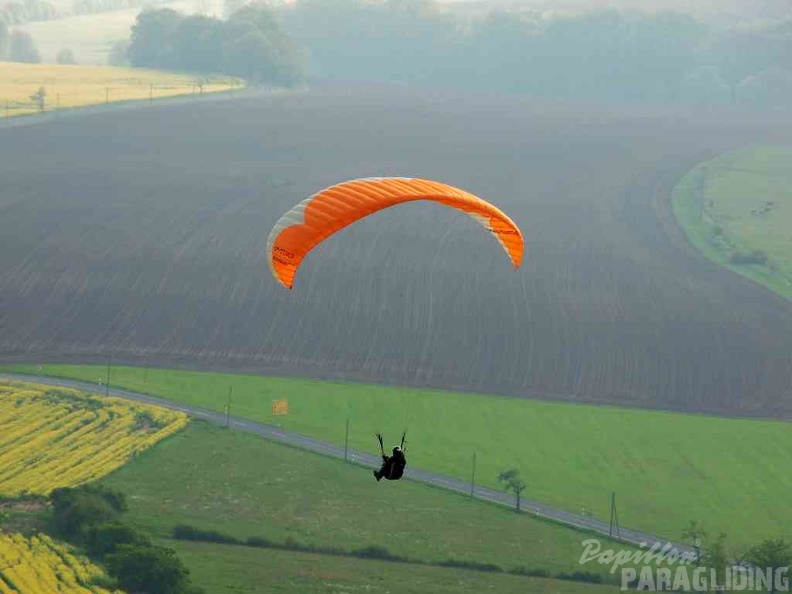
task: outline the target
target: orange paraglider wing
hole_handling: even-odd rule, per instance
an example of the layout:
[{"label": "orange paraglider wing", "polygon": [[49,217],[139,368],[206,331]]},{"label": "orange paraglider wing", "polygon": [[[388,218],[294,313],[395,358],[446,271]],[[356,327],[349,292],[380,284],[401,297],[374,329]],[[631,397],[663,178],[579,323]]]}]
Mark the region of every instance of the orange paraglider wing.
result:
[{"label": "orange paraglider wing", "polygon": [[268,240],[267,249],[271,270],[276,279],[289,289],[293,287],[295,274],[305,256],[319,243],[341,229],[375,212],[401,203],[422,200],[437,202],[467,213],[489,230],[497,239],[509,256],[514,266],[519,267],[523,258],[524,241],[520,230],[511,219],[495,206],[468,192],[439,182],[410,178],[368,178],[344,182],[325,189],[302,201],[282,217],[271,230]]}]

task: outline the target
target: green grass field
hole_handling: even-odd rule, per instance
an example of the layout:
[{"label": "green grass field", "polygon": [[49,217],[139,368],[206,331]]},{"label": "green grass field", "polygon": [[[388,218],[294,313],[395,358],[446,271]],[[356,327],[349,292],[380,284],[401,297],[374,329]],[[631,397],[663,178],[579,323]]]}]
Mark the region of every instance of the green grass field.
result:
[{"label": "green grass field", "polygon": [[[167,538],[176,524],[187,524],[202,529],[215,530],[242,540],[256,535],[281,544],[290,539],[302,545],[337,547],[348,551],[374,545],[386,547],[390,553],[411,559],[436,562],[451,559],[495,564],[505,568],[544,569],[552,574],[580,570],[578,560],[583,551],[581,542],[592,535],[531,516],[418,483],[376,483],[368,469],[270,442],[251,435],[196,421],[186,430],[145,453],[101,482],[127,494],[130,510],[126,519],[159,538]],[[605,575],[605,569],[593,562],[581,568]]]},{"label": "green grass field", "polygon": [[365,592],[371,594],[384,594],[396,592],[400,594],[436,594],[497,592],[501,594],[550,593],[584,593],[614,592],[614,586],[584,584],[551,579],[530,578],[416,565],[408,565],[330,556],[272,550],[264,550],[233,546],[169,541],[165,544],[175,549],[180,557],[190,567],[192,579],[214,594],[228,594],[276,592],[284,594]]},{"label": "green grass field", "polygon": [[[233,387],[232,413],[342,444],[346,420],[351,418],[350,447],[375,451],[374,431],[381,430],[391,442],[407,427],[409,464],[466,479],[470,476],[472,453],[477,453],[477,483],[497,487],[496,474],[505,468],[518,467],[528,486],[523,496],[607,520],[611,492],[616,491],[621,524],[678,540],[690,520],[703,521],[712,533],[725,532],[736,545],[751,545],[768,536],[788,536],[792,512],[786,502],[792,479],[788,471],[792,457],[792,434],[789,423],[730,419],[632,409],[563,404],[455,393],[293,379],[151,369],[114,367],[110,376],[112,384],[220,411],[225,408],[229,387]],[[40,371],[34,366],[13,366],[5,369],[70,377],[96,382],[105,378],[105,367],[44,365]],[[288,398],[291,414],[273,418],[270,405],[273,398]]]},{"label": "green grass field", "polygon": [[[735,151],[698,165],[680,181],[673,193],[673,209],[676,217],[692,244],[709,259],[757,282],[765,285],[783,297],[792,301],[792,146],[758,146]],[[767,258],[762,264],[763,256],[755,263],[735,263],[736,254],[750,254],[761,251]]]}]

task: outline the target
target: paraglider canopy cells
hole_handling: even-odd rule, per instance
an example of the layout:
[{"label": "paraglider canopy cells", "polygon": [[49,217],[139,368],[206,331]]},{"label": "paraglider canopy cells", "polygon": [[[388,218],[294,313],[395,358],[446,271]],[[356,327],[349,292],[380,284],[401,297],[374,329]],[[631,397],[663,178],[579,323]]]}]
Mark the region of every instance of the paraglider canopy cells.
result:
[{"label": "paraglider canopy cells", "polygon": [[439,182],[421,179],[389,177],[358,179],[331,186],[304,200],[281,217],[270,232],[267,247],[268,260],[274,277],[288,289],[292,288],[297,270],[307,254],[321,242],[341,229],[382,209],[408,202],[424,200],[442,204],[467,213],[493,234],[506,252],[515,267],[519,267],[523,258],[524,242],[521,231],[509,217],[496,207],[471,193]]}]

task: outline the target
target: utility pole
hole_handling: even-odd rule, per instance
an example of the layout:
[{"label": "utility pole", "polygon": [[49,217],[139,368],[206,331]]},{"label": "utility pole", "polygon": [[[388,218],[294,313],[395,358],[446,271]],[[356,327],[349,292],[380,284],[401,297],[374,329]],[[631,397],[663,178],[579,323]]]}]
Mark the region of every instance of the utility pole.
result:
[{"label": "utility pole", "polygon": [[230,415],[231,399],[233,390],[233,386],[230,386],[229,391],[228,399],[228,403],[226,409],[226,428],[230,428]]},{"label": "utility pole", "polygon": [[110,371],[112,359],[112,355],[108,355],[108,360],[106,374],[106,380],[105,384],[106,388],[106,396],[109,396],[110,378]]},{"label": "utility pole", "polygon": [[609,537],[613,537],[614,528],[615,528],[618,541],[621,540],[615,498],[615,492],[612,492],[611,503],[610,519],[609,530]]},{"label": "utility pole", "polygon": [[470,492],[471,498],[474,494],[475,482],[476,460],[476,454],[474,451],[472,461],[471,486],[470,487]]},{"label": "utility pole", "polygon": [[106,104],[109,104],[109,87],[106,87]]},{"label": "utility pole", "polygon": [[349,431],[350,421],[348,418],[346,421],[346,426],[344,446],[344,461],[347,461],[348,457],[348,453]]},{"label": "utility pole", "polygon": [[150,91],[149,98],[151,104],[153,101],[153,87],[154,87],[153,83],[150,83]]}]

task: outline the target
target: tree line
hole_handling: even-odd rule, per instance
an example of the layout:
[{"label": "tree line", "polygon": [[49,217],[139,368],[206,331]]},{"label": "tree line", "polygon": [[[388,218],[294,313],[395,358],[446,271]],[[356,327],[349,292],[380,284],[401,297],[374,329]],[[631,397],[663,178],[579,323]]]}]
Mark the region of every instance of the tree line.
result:
[{"label": "tree line", "polygon": [[294,85],[302,76],[300,56],[296,46],[282,31],[274,13],[265,6],[248,5],[235,12],[226,20],[199,15],[187,16],[170,9],[147,11],[140,14],[132,30],[127,56],[131,66],[204,73],[219,73],[238,76],[254,83],[281,85]]},{"label": "tree line", "polygon": [[30,63],[37,63],[41,61],[41,57],[37,48],[32,38],[28,33],[17,30],[11,30],[3,20],[0,20],[0,61],[4,61]]},{"label": "tree line", "polygon": [[792,21],[788,18],[731,26],[704,23],[690,14],[675,12],[635,12],[612,9],[597,9],[571,14],[550,13],[527,9],[499,10],[464,18],[462,13],[444,8],[431,0],[301,0],[278,9],[285,31],[306,49],[312,75],[334,79],[370,79],[456,87],[464,90],[517,92],[553,98],[653,103],[738,104],[766,107],[784,106],[792,96]]},{"label": "tree line", "polygon": [[[244,4],[244,0],[226,0],[226,20],[199,15],[188,16],[169,9],[143,11],[138,17],[127,44],[115,46],[110,63],[184,71],[236,75],[261,84],[294,85],[306,74],[319,79],[389,81],[480,91],[517,92],[546,98],[634,103],[740,105],[764,108],[786,107],[792,98],[792,20],[778,18],[733,26],[705,23],[688,13],[599,9],[563,14],[524,9],[483,11],[475,15],[444,8],[432,0],[298,0],[274,8],[263,4]],[[37,61],[37,51],[28,35],[8,28],[21,19],[48,17],[51,5],[44,0],[14,0],[0,20],[0,60]],[[139,0],[79,0],[77,4],[134,3]]]}]

